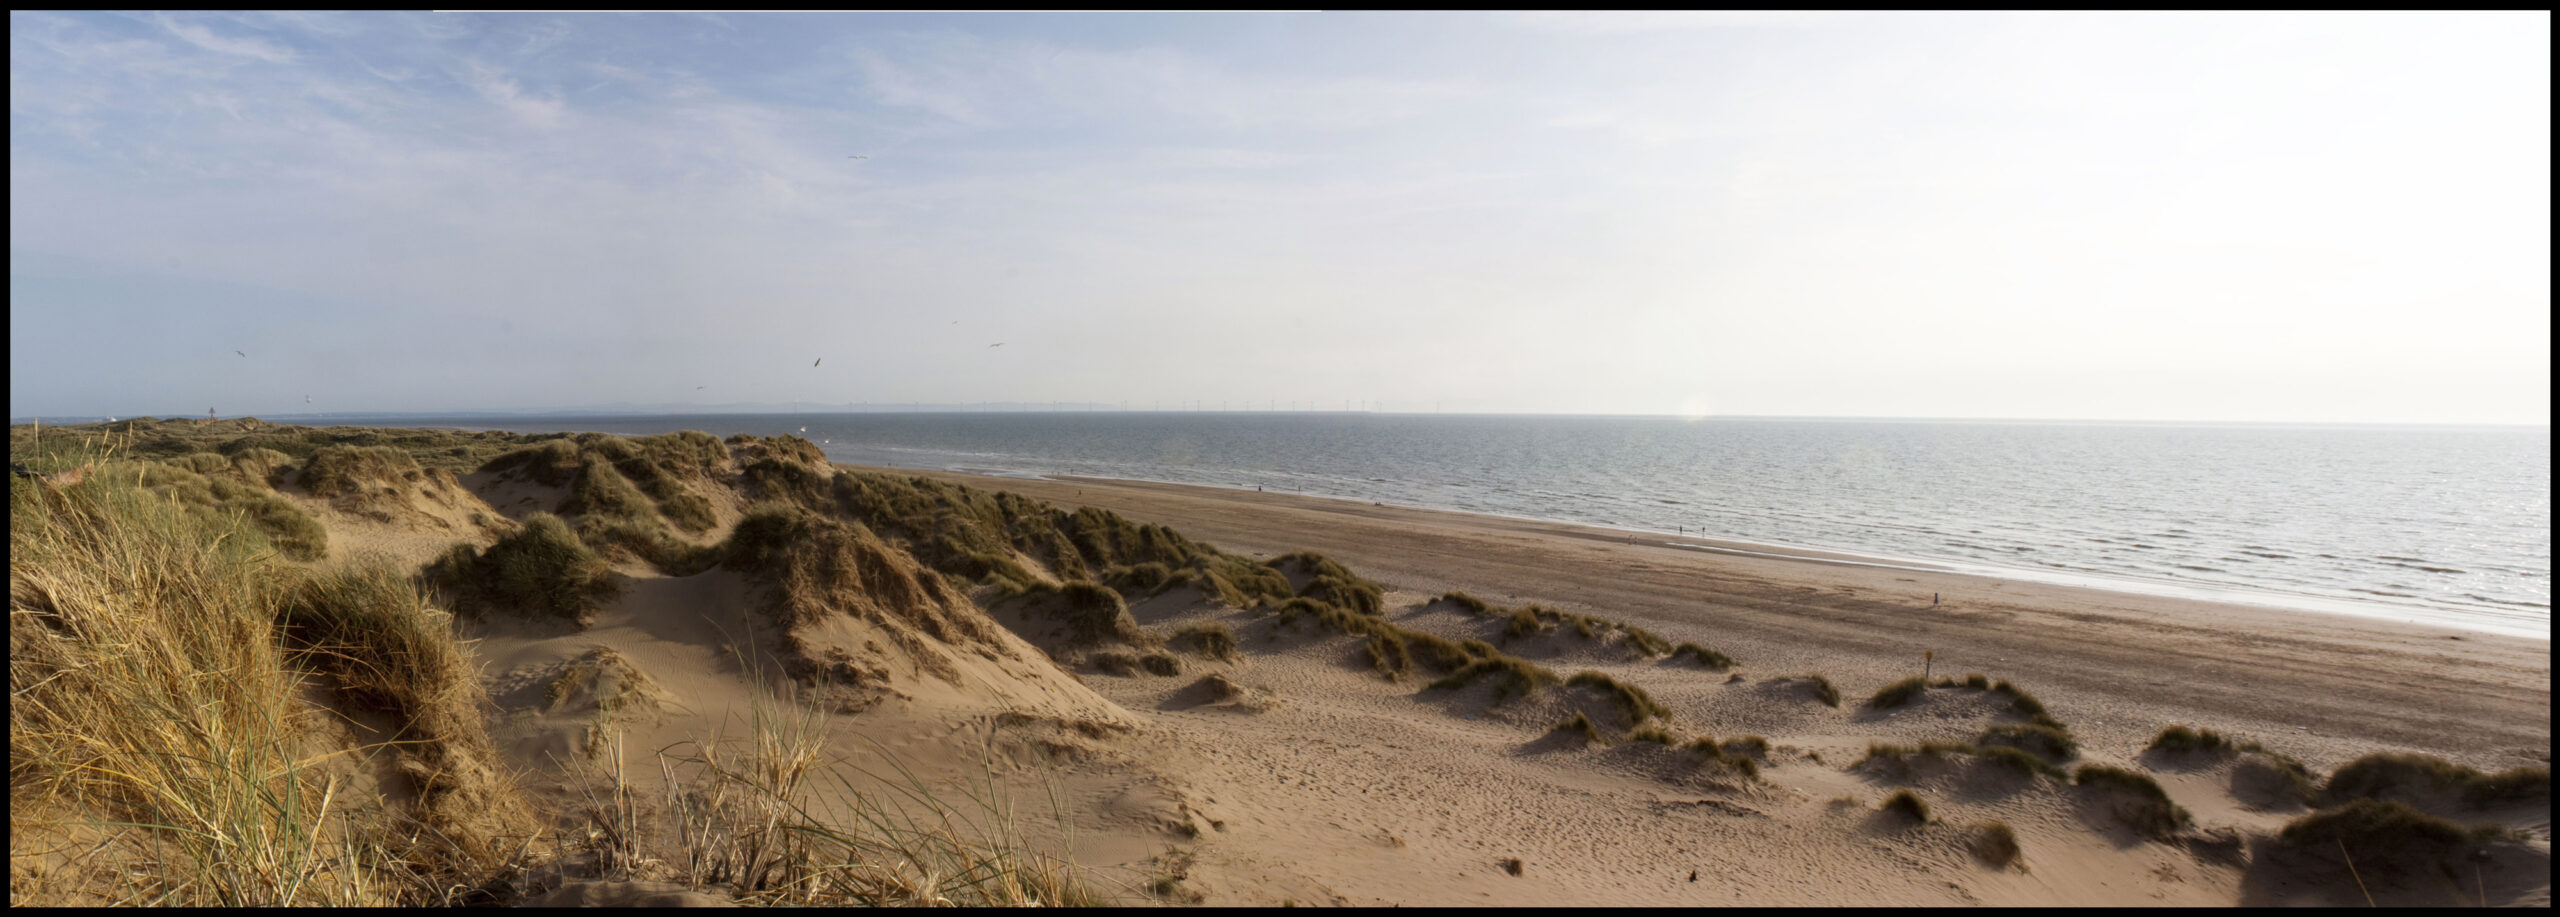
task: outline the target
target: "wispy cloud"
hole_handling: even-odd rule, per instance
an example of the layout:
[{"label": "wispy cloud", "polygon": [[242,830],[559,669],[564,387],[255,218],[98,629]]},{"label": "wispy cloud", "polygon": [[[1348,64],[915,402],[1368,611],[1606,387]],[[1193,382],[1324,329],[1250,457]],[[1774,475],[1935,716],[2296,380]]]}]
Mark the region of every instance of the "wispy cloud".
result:
[{"label": "wispy cloud", "polygon": [[1820,27],[1848,23],[1873,15],[1854,12],[1801,10],[1785,11],[1724,11],[1530,11],[1502,13],[1499,18],[1513,25],[1542,31],[1596,34],[1650,32],[1709,29],[1751,29]]},{"label": "wispy cloud", "polygon": [[292,49],[253,38],[225,36],[204,25],[180,20],[164,14],[156,17],[158,24],[171,33],[199,48],[223,54],[250,57],[274,64],[290,64],[297,58]]},{"label": "wispy cloud", "polygon": [[567,107],[558,97],[532,95],[522,90],[516,81],[497,69],[477,61],[466,61],[459,78],[484,98],[536,127],[547,129],[557,127]]}]

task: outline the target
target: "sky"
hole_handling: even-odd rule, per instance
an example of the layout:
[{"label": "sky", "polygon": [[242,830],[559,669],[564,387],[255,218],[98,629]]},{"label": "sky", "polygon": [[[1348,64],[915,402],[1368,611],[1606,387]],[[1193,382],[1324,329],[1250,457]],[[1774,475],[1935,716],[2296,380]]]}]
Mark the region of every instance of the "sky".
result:
[{"label": "sky", "polygon": [[1089,402],[1507,412],[2415,423],[2550,423],[2551,14],[1738,14],[832,14],[12,13],[10,17],[10,411],[13,416],[536,410],[616,404]]}]

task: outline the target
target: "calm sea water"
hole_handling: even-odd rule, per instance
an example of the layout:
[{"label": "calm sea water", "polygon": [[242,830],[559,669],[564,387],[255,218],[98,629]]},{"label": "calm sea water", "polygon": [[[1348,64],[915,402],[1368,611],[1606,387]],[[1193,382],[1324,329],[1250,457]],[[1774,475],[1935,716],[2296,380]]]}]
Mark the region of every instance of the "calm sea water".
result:
[{"label": "calm sea water", "polygon": [[958,413],[397,419],[387,422],[525,431],[588,430],[636,434],[686,429],[766,435],[806,430],[835,461],[1011,475],[1081,475],[1285,491],[1771,544],[1821,548],[2003,575],[2434,623],[2548,637],[2551,590],[2549,428],[2356,427],[1519,416],[1235,413]]}]

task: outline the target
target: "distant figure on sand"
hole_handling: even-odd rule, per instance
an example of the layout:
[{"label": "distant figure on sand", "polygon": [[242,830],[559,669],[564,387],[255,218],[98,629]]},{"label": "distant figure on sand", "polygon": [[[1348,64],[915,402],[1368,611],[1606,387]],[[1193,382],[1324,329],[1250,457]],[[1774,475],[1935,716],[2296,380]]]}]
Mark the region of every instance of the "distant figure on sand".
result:
[{"label": "distant figure on sand", "polygon": [[1933,599],[1932,603],[1933,607],[1937,607],[1940,603],[1938,593],[1933,593]]}]

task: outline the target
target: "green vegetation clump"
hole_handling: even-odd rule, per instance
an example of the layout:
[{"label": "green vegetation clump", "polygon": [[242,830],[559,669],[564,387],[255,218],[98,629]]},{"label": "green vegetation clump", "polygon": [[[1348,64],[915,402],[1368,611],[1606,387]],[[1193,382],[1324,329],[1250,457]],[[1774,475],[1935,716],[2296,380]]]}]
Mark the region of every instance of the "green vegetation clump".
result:
[{"label": "green vegetation clump", "polygon": [[2236,743],[2210,729],[2198,730],[2182,725],[2173,725],[2160,732],[2147,747],[2146,751],[2177,753],[2201,752],[2221,756],[2236,754],[2239,750]]},{"label": "green vegetation clump", "polygon": [[1684,658],[1694,660],[1698,665],[1712,669],[1729,669],[1735,665],[1735,660],[1725,654],[1695,643],[1684,642],[1677,645],[1670,653],[1671,661],[1677,661]]},{"label": "green vegetation clump", "polygon": [[1101,671],[1111,675],[1127,677],[1136,675],[1140,670],[1140,663],[1137,656],[1128,653],[1107,651],[1094,653],[1087,657],[1087,661]]},{"label": "green vegetation clump", "polygon": [[494,863],[503,853],[471,826],[496,815],[513,818],[523,803],[514,798],[481,714],[486,695],[478,683],[476,668],[456,639],[450,615],[433,607],[414,581],[393,568],[378,564],[322,571],[298,580],[279,606],[276,619],[283,640],[297,662],[325,675],[341,704],[386,718],[402,740],[392,750],[400,773],[426,776],[416,782],[413,813],[441,836],[468,840],[462,853],[477,862]]},{"label": "green vegetation clump", "polygon": [[[994,579],[1016,591],[1039,579],[1014,559],[1018,555],[1046,565],[1063,579],[1100,579],[1133,595],[1192,585],[1215,601],[1237,608],[1275,605],[1300,594],[1280,570],[1191,540],[1163,526],[1136,523],[1091,506],[1070,513],[1010,492],[990,492],[920,477],[839,470],[828,491],[835,509],[900,543],[930,568],[969,580]],[[1334,572],[1339,582],[1314,587],[1321,596],[1340,598],[1358,607],[1361,581],[1329,560],[1318,560],[1318,573]]]},{"label": "green vegetation clump", "polygon": [[1392,679],[1411,672],[1412,660],[1409,648],[1400,633],[1391,626],[1372,632],[1364,646],[1373,667]]},{"label": "green vegetation clump", "polygon": [[2423,804],[2439,800],[2457,800],[2472,807],[2549,799],[2550,780],[2548,767],[2517,768],[2493,774],[2434,757],[2407,753],[2386,752],[2367,755],[2343,766],[2331,775],[2321,793],[2332,804],[2360,798]]},{"label": "green vegetation clump", "polygon": [[2059,779],[2068,779],[2068,773],[2037,755],[2016,747],[2002,745],[1978,746],[1975,753],[1977,759],[1989,765],[2010,770],[2022,776],[2047,776]]},{"label": "green vegetation clump", "polygon": [[[883,636],[896,643],[917,663],[943,678],[959,677],[944,656],[947,650],[972,645],[998,652],[1003,645],[995,625],[939,575],[886,543],[861,524],[838,521],[782,503],[764,503],[750,509],[735,528],[725,548],[722,565],[749,575],[765,587],[763,613],[786,633],[786,651],[798,652],[793,630],[836,616],[853,616],[880,626]],[[1151,639],[1128,619],[1116,593],[1091,583],[1054,602],[1032,606],[1059,616],[1073,634],[1100,629],[1149,646]],[[806,667],[791,672],[797,678],[810,673]]]},{"label": "green vegetation clump", "polygon": [[1863,757],[1851,767],[1879,771],[1896,779],[1908,778],[1916,761],[1941,761],[1957,755],[1973,755],[1975,751],[1974,747],[1960,743],[1926,742],[1917,747],[1884,743],[1871,743]]},{"label": "green vegetation clump", "polygon": [[2074,785],[2110,792],[2116,795],[2115,814],[2140,833],[2155,839],[2165,839],[2192,821],[2188,811],[2174,804],[2157,782],[2146,774],[2102,765],[2084,765],[2073,774]]},{"label": "green vegetation clump", "polygon": [[1454,604],[1476,616],[1490,616],[1495,614],[1495,609],[1490,603],[1464,592],[1450,592],[1438,596],[1435,601]]},{"label": "green vegetation clump", "polygon": [[457,609],[472,614],[506,611],[532,616],[558,618],[584,626],[602,606],[620,592],[605,561],[575,536],[558,517],[539,512],[527,518],[522,528],[483,550],[459,543],[430,569],[431,580],[443,588]]},{"label": "green vegetation clump", "polygon": [[1650,719],[1668,719],[1672,712],[1657,702],[1639,687],[1620,682],[1600,672],[1587,670],[1570,677],[1566,683],[1570,686],[1591,688],[1603,694],[1628,722],[1629,726],[1639,725]]},{"label": "green vegetation clump", "polygon": [[1129,613],[1125,603],[1117,592],[1101,584],[1079,580],[1063,583],[1053,590],[1059,601],[1049,610],[1054,619],[1066,625],[1070,645],[1089,646],[1115,641],[1135,645],[1146,645],[1151,642]]},{"label": "green vegetation clump", "polygon": [[2031,723],[2004,723],[1990,726],[1975,741],[1976,745],[1986,747],[2010,747],[2030,751],[2050,761],[2063,761],[2076,757],[2078,750],[2076,740],[2064,729]]},{"label": "green vegetation clump", "polygon": [[1670,642],[1650,632],[1630,625],[1624,626],[1622,632],[1628,644],[1635,647],[1644,657],[1670,655],[1674,647]]},{"label": "green vegetation clump", "polygon": [[1230,661],[1238,658],[1238,644],[1231,631],[1224,624],[1206,623],[1185,626],[1176,632],[1170,642],[1173,647],[1187,651],[1203,657]]},{"label": "green vegetation clump", "polygon": [[[115,460],[96,452],[20,453],[13,434],[13,459],[47,471],[82,465],[129,470],[60,486],[13,479],[10,535],[12,859],[76,841],[87,868],[12,876],[12,903],[139,903],[228,906],[411,906],[461,903],[461,891],[494,879],[492,829],[509,830],[524,804],[473,749],[487,745],[476,715],[477,683],[450,664],[463,658],[450,634],[398,574],[377,569],[313,573],[281,561],[243,514],[208,513],[152,489],[198,473],[162,463]],[[298,723],[311,716],[314,675],[329,701],[373,708],[403,725],[400,771],[423,779],[410,801],[342,792],[351,756],[313,747]],[[222,484],[263,490],[263,480],[218,476]],[[146,484],[145,464],[167,469],[163,485]],[[168,453],[193,454],[203,439],[189,436]]]},{"label": "green vegetation clump", "polygon": [[2266,749],[2255,742],[2244,744],[2239,762],[2234,767],[2233,778],[2235,789],[2252,785],[2262,790],[2306,806],[2314,805],[2319,799],[2319,781],[2303,763],[2289,756]]},{"label": "green vegetation clump", "polygon": [[1981,862],[1996,868],[2005,868],[2017,859],[2021,850],[2015,831],[2003,822],[1991,821],[1971,825],[1967,830],[1967,847]]},{"label": "green vegetation clump", "polygon": [[1879,811],[1900,815],[1915,823],[1927,823],[1930,819],[1930,810],[1926,803],[1909,789],[1901,789],[1889,796],[1879,807]]},{"label": "green vegetation clump", "polygon": [[1624,738],[1629,742],[1643,742],[1656,744],[1668,747],[1676,744],[1676,738],[1658,724],[1646,724],[1629,731]]},{"label": "green vegetation clump", "polygon": [[1596,725],[1584,714],[1578,711],[1570,717],[1560,722],[1552,729],[1550,733],[1576,737],[1587,743],[1606,744],[1607,738]]},{"label": "green vegetation clump", "polygon": [[1809,681],[1815,689],[1817,697],[1825,704],[1835,708],[1839,706],[1841,698],[1840,691],[1826,678],[1817,674],[1808,674],[1799,677]]},{"label": "green vegetation clump", "polygon": [[316,450],[304,464],[298,475],[298,483],[313,496],[333,499],[359,497],[378,489],[417,480],[424,470],[408,452],[386,446],[332,446]]},{"label": "green vegetation clump", "polygon": [[1758,762],[1746,751],[1753,742],[1765,756],[1766,740],[1755,735],[1744,739],[1725,742],[1720,745],[1710,737],[1699,737],[1684,747],[1697,756],[1701,765],[1720,764],[1751,778],[1758,777]]},{"label": "green vegetation clump", "polygon": [[1141,667],[1150,673],[1158,676],[1171,677],[1181,675],[1182,665],[1178,658],[1164,652],[1154,652],[1143,656],[1138,660]]},{"label": "green vegetation clump", "polygon": [[1399,630],[1398,632],[1415,660],[1434,671],[1447,672],[1461,668],[1481,658],[1489,658],[1497,653],[1490,645],[1475,641],[1452,641],[1427,632],[1415,630]]},{"label": "green vegetation clump", "polygon": [[1923,695],[1929,686],[1923,678],[1915,676],[1891,684],[1879,690],[1867,700],[1866,706],[1872,709],[1889,709],[1902,706]]},{"label": "green vegetation clump", "polygon": [[[207,517],[238,515],[248,520],[252,529],[286,557],[300,561],[316,561],[327,555],[327,529],[291,500],[274,492],[263,478],[237,472],[226,458],[211,453],[195,452],[170,461],[148,462],[105,460],[94,463],[100,477],[115,479],[117,486],[137,486],[169,495],[187,508]],[[210,468],[211,476],[189,469],[193,467]]]},{"label": "green vegetation clump", "polygon": [[1430,684],[1427,688],[1437,690],[1455,690],[1464,688],[1479,679],[1489,677],[1496,680],[1495,698],[1497,702],[1530,695],[1540,688],[1559,683],[1560,679],[1551,671],[1516,657],[1498,655],[1475,661]]},{"label": "green vegetation clump", "polygon": [[2061,722],[2052,717],[2044,706],[2031,695],[2006,680],[2001,680],[1992,687],[1991,692],[2005,695],[2010,698],[2013,711],[2027,717],[2029,722],[2058,729],[2065,728]]},{"label": "green vegetation clump", "polygon": [[1974,690],[1989,690],[1992,684],[1983,673],[1968,673],[1963,680],[1963,686]]},{"label": "green vegetation clump", "polygon": [[2432,868],[2441,869],[2457,861],[2465,851],[2500,839],[2505,832],[2497,826],[2469,827],[2425,813],[2397,801],[2356,798],[2340,806],[2308,814],[2289,822],[2278,835],[2281,844],[2314,855],[2339,854],[2359,871],[2387,875],[2413,873]]}]

